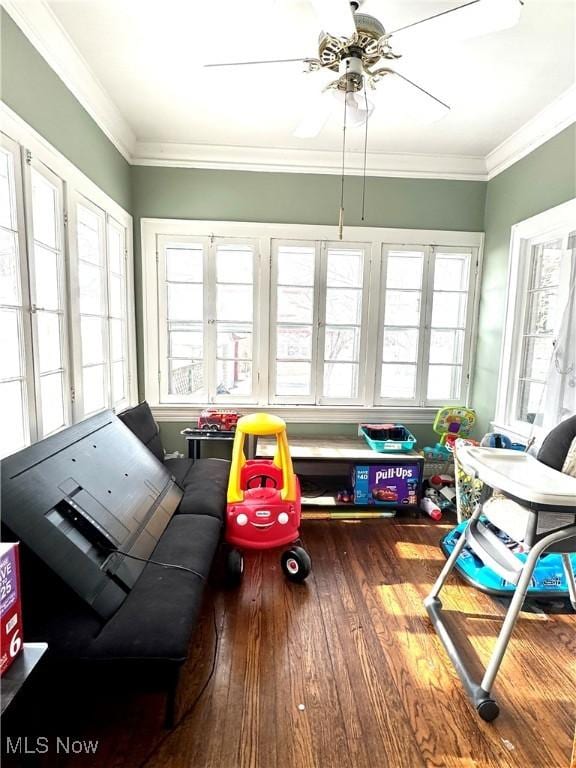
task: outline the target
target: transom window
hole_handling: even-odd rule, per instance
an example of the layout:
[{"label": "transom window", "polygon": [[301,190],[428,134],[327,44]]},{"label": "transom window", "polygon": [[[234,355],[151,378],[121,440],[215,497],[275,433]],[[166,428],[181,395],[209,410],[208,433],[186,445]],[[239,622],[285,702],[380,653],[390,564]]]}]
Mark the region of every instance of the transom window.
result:
[{"label": "transom window", "polygon": [[322,227],[162,221],[143,222],[145,302],[147,397],[154,405],[185,403],[224,403],[284,407],[351,407],[363,409],[386,406],[424,408],[447,403],[466,403],[469,386],[470,346],[475,315],[480,236],[463,233],[432,233],[446,245],[417,244],[417,232],[405,233],[414,245],[396,244],[384,238],[395,230],[353,229],[363,239],[339,241],[309,237],[329,229]]}]

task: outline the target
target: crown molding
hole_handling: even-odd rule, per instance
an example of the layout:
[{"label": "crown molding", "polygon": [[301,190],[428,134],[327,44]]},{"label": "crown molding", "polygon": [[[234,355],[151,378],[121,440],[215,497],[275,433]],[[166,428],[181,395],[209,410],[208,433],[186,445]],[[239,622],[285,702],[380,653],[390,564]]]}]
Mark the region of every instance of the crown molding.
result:
[{"label": "crown molding", "polygon": [[[45,0],[0,0],[7,11],[30,41],[128,162],[134,165],[269,172],[336,174],[341,173],[341,152],[337,151],[199,144],[137,141],[132,128],[102,86]],[[375,153],[367,154],[367,175],[377,177],[420,178],[489,181],[576,121],[576,85],[570,88],[484,157],[478,156]],[[363,166],[363,153],[351,152],[347,154],[346,172],[351,175],[361,175]]]},{"label": "crown molding", "polygon": [[2,5],[27,38],[72,93],[126,160],[130,163],[136,141],[135,135],[125,118],[102,86],[45,0],[0,0]]},{"label": "crown molding", "polygon": [[486,156],[486,168],[488,181],[493,178],[555,136],[576,121],[576,84],[563,93]]},{"label": "crown molding", "polygon": [[[330,174],[339,175],[342,169],[342,156],[340,151],[219,145],[137,142],[132,160],[135,165],[212,169],[240,170],[244,171]],[[367,176],[384,177],[477,180],[486,180],[485,162],[482,157],[446,155],[367,153]],[[348,152],[346,158],[346,174],[360,176],[363,172],[363,152]]]}]

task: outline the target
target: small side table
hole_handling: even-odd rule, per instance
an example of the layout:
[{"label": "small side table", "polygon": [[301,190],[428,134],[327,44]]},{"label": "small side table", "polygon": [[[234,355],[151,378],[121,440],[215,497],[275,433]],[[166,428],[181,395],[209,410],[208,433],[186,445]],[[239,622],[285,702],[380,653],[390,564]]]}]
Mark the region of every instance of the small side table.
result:
[{"label": "small side table", "polygon": [[[182,429],[180,434],[185,437],[188,448],[188,458],[195,460],[201,458],[201,442],[234,441],[235,432],[231,431],[209,431],[193,428]],[[256,449],[256,441],[254,436],[248,435],[247,448],[248,458],[254,458]]]},{"label": "small side table", "polygon": [[23,650],[0,679],[1,699],[1,714],[3,714],[16,696],[48,648],[47,643],[24,643]]}]

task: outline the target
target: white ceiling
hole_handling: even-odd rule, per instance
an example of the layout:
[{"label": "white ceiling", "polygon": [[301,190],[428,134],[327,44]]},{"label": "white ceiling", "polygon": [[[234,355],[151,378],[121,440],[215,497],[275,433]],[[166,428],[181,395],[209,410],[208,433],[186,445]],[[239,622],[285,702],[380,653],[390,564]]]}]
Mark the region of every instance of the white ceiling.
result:
[{"label": "white ceiling", "polygon": [[[304,75],[300,64],[204,70],[202,62],[316,56],[318,25],[308,0],[91,0],[47,0],[50,7],[96,77],[124,117],[139,141],[320,151],[338,151],[342,135],[340,122],[334,120],[314,139],[297,139],[291,135],[309,100],[320,90],[314,74]],[[396,68],[452,106],[450,114],[436,124],[424,126],[406,122],[394,123],[380,104],[369,123],[369,144],[371,153],[430,154],[484,157],[575,83],[576,0],[525,0],[521,21],[515,28],[448,46],[437,46],[434,40],[416,50],[405,51]],[[365,0],[360,10],[376,16],[390,30],[462,3],[439,0]],[[363,140],[363,130],[349,131],[349,148],[359,150]]]}]

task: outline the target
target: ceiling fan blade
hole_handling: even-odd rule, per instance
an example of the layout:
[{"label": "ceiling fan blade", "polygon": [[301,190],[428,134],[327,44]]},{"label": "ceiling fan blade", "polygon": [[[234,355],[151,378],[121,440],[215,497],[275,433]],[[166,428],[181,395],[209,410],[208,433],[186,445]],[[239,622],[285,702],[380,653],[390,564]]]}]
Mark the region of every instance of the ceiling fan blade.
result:
[{"label": "ceiling fan blade", "polygon": [[327,33],[334,37],[342,37],[347,39],[353,36],[356,31],[356,27],[352,10],[349,0],[310,0],[317,16],[322,31]]},{"label": "ceiling fan blade", "polygon": [[316,136],[321,132],[337,105],[336,101],[328,91],[323,91],[319,94],[316,94],[305,109],[304,116],[293,132],[293,135],[298,138],[312,138]]},{"label": "ceiling fan blade", "polygon": [[229,62],[207,63],[203,64],[204,68],[232,67],[233,66],[245,66],[260,65],[277,64],[292,63],[299,62],[303,63],[308,60],[305,56],[301,58],[267,60],[244,61],[236,62]]},{"label": "ceiling fan blade", "polygon": [[517,24],[520,18],[523,0],[471,0],[455,7],[389,32],[397,42],[419,42],[423,40],[432,40],[436,43],[438,39],[456,42],[509,28]]},{"label": "ceiling fan blade", "polygon": [[398,72],[391,70],[377,83],[374,89],[368,91],[368,99],[374,102],[379,113],[385,111],[386,121],[395,122],[408,119],[421,123],[429,123],[437,121],[449,113],[450,107],[440,99],[434,96],[424,88]]}]

